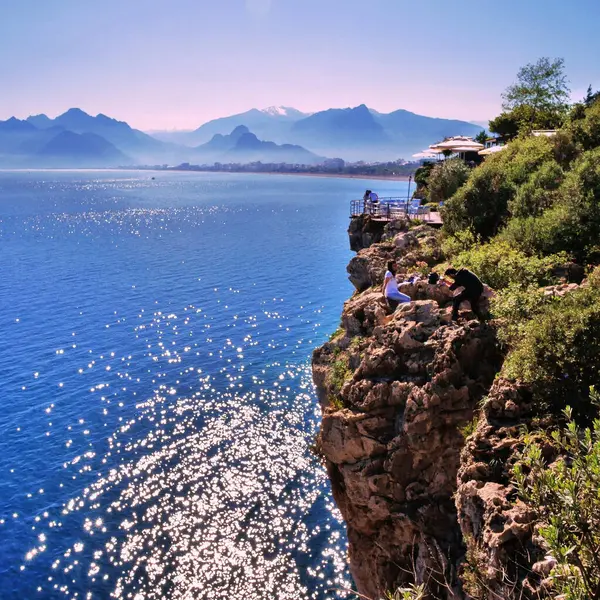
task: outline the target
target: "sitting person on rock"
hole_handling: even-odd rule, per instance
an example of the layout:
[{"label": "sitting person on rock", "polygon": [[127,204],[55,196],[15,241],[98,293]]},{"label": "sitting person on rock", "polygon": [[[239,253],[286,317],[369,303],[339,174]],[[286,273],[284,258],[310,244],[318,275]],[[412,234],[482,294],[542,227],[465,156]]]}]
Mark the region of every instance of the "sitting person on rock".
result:
[{"label": "sitting person on rock", "polygon": [[453,297],[452,320],[457,320],[459,308],[462,302],[466,300],[470,303],[473,313],[477,316],[479,320],[483,319],[479,306],[479,301],[484,290],[484,286],[477,276],[467,269],[463,268],[459,270],[454,268],[450,268],[445,271],[445,275],[451,278],[454,282],[449,289],[453,291],[460,287],[464,288],[461,292]]},{"label": "sitting person on rock", "polygon": [[398,288],[398,284],[396,278],[396,263],[390,260],[387,264],[387,270],[384,277],[384,281],[382,289],[382,292],[390,308],[394,311],[400,303],[404,303],[412,301],[410,297],[400,292]]}]

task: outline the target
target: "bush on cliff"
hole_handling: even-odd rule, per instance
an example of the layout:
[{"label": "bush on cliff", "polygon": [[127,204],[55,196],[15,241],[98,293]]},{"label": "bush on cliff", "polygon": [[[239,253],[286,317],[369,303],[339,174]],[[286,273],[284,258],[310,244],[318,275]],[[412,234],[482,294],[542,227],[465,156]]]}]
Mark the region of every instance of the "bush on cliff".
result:
[{"label": "bush on cliff", "polygon": [[589,408],[589,387],[600,380],[600,267],[590,276],[588,285],[544,306],[541,311],[521,327],[520,333],[506,359],[503,368],[504,374],[509,378],[519,380],[531,386],[537,400],[545,404],[563,407],[569,402],[584,415]]},{"label": "bush on cliff", "polygon": [[[542,431],[526,437],[524,450],[514,468],[514,474],[520,496],[536,513],[541,522],[539,532],[548,547],[552,569],[550,573],[556,598],[567,600],[581,600],[600,597],[600,497],[598,493],[600,486],[600,421],[597,417],[591,427],[582,429],[574,422],[572,409],[566,408],[565,413],[567,426],[548,435]],[[559,458],[549,466],[543,458],[541,445],[552,447]],[[600,399],[592,388],[591,397],[597,406]]]},{"label": "bush on cliff", "polygon": [[458,190],[468,179],[471,171],[461,159],[456,158],[443,161],[439,163],[431,170],[428,181],[429,197],[429,202],[436,202],[445,201],[455,194]]},{"label": "bush on cliff", "polygon": [[[547,210],[538,212],[540,205],[531,214],[521,213],[522,217],[512,219],[499,237],[529,253],[551,253],[567,251],[580,261],[597,261],[599,252],[598,241],[600,234],[600,147],[584,153],[577,159],[559,187],[554,190],[545,192],[545,199],[550,205]],[[533,199],[535,193],[528,196]]]},{"label": "bush on cliff", "polygon": [[586,150],[596,148],[600,146],[600,100],[596,99],[581,115],[582,118],[578,118],[579,114],[573,114],[571,119],[566,128],[572,135],[575,141],[579,144]]},{"label": "bush on cliff", "polygon": [[[496,234],[509,218],[509,203],[515,199],[519,186],[527,183],[544,164],[554,162],[554,147],[550,138],[542,137],[530,137],[512,141],[505,150],[494,155],[489,156],[481,166],[473,170],[469,179],[446,204],[442,211],[445,232],[453,234],[468,228],[475,235],[487,239]],[[549,173],[537,176],[538,181],[548,181]]]},{"label": "bush on cliff", "polygon": [[429,197],[429,192],[428,184],[430,175],[435,166],[435,162],[425,161],[415,172],[414,180],[417,186],[413,197],[425,200]]},{"label": "bush on cliff", "polygon": [[552,270],[555,265],[566,262],[567,258],[566,254],[549,255],[544,257],[530,256],[515,248],[505,241],[500,239],[496,239],[491,242],[484,244],[478,244],[460,252],[450,259],[456,267],[466,267],[478,274],[482,281],[497,290],[513,285],[523,289],[533,285],[539,286],[550,284],[553,280]]}]

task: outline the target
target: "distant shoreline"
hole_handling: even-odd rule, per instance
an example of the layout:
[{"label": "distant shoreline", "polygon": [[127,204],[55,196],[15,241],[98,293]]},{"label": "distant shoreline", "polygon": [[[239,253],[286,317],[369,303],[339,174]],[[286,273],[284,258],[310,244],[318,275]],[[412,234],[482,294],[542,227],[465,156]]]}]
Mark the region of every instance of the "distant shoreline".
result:
[{"label": "distant shoreline", "polygon": [[159,173],[196,173],[213,174],[246,175],[294,176],[305,177],[354,179],[370,180],[393,181],[405,182],[409,181],[409,176],[401,175],[392,175],[390,176],[382,175],[327,173],[291,172],[267,171],[220,171],[181,169],[165,169],[121,168],[117,167],[115,168],[28,168],[0,169],[0,172],[123,172],[127,171]]},{"label": "distant shoreline", "polygon": [[380,175],[328,173],[294,172],[264,171],[220,171],[188,169],[133,169],[123,169],[123,170],[148,171],[156,173],[169,173],[173,172],[180,173],[200,173],[219,174],[242,175],[298,176],[303,177],[337,178],[352,179],[388,180],[391,181],[409,181],[409,176],[401,175],[390,175],[392,176]]},{"label": "distant shoreline", "polygon": [[[325,173],[314,173],[272,172],[254,172],[250,174],[279,175],[291,176],[314,177],[333,178],[356,179],[386,180],[395,181],[409,181],[409,176],[394,175],[390,176],[380,175],[363,175],[347,174]],[[249,174],[247,173],[235,173],[238,174]]]}]

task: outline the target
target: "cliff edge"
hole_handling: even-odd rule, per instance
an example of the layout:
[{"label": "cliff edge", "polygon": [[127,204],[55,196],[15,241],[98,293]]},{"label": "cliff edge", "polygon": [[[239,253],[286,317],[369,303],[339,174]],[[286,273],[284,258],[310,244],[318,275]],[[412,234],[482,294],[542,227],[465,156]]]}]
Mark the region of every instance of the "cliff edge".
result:
[{"label": "cliff edge", "polygon": [[347,524],[350,567],[359,593],[369,598],[379,598],[402,583],[423,583],[434,598],[463,597],[457,569],[466,553],[454,498],[465,439],[463,429],[471,422],[475,409],[488,391],[502,362],[494,329],[471,318],[467,311],[461,324],[450,323],[451,294],[447,288],[420,283],[400,287],[415,301],[399,307],[388,324],[381,324],[388,310],[379,290],[371,287],[382,282],[385,262],[393,257],[407,274],[419,264],[438,261],[435,231],[423,226],[409,230],[404,223],[394,223],[383,236],[383,241],[361,250],[347,268],[357,291],[344,307],[340,327],[331,340],[313,353],[313,374],[324,415],[317,445],[325,458],[334,496]]}]

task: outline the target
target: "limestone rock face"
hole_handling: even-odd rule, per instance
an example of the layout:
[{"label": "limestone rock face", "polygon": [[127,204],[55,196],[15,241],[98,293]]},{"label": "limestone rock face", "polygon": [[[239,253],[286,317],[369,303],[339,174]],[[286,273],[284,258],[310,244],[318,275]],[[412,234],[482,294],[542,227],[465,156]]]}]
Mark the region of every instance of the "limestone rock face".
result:
[{"label": "limestone rock face", "polygon": [[360,215],[351,219],[348,232],[351,250],[358,252],[361,249],[370,247],[373,244],[381,241],[384,231],[385,223],[376,221],[368,215]]},{"label": "limestone rock face", "polygon": [[[369,598],[379,598],[400,583],[415,580],[425,582],[433,598],[460,598],[457,568],[464,551],[454,500],[461,450],[465,442],[459,429],[471,420],[477,404],[489,388],[500,363],[494,329],[477,321],[449,325],[449,309],[439,305],[447,303],[448,295],[430,288],[409,290],[424,298],[398,307],[388,323],[380,324],[387,308],[379,292],[357,294],[345,304],[342,319],[344,334],[315,351],[313,358],[313,374],[323,408],[323,419],[318,445],[325,458],[334,496],[347,524],[350,566],[358,591]],[[332,377],[333,365],[340,360],[349,366],[348,378],[341,384]]]},{"label": "limestone rock face", "polygon": [[[453,294],[446,285],[429,285],[425,280],[400,284],[400,290],[412,299],[391,314],[380,288],[389,259],[397,262],[399,282],[443,260],[436,232],[426,225],[409,229],[403,222],[386,225],[376,244],[360,224],[361,248],[347,268],[357,292],[345,303],[341,321],[342,332],[313,353],[313,375],[324,417],[316,445],[325,459],[334,497],[347,524],[350,566],[359,594],[376,600],[403,583],[425,583],[429,600],[493,600],[510,599],[535,600],[552,596],[550,573],[555,564],[536,529],[536,514],[518,498],[511,472],[522,448],[522,426],[553,427],[552,417],[537,412],[530,389],[497,376],[503,361],[494,326],[476,321],[467,302],[461,308],[459,325],[450,321]],[[541,290],[545,296],[562,296],[588,284],[580,266],[568,262],[555,271],[564,282]],[[559,459],[547,443],[541,449],[548,464]],[[485,313],[493,291],[486,288],[480,307]],[[473,432],[465,439],[467,424]]]},{"label": "limestone rock face", "polygon": [[512,479],[511,470],[521,446],[520,435],[522,426],[531,422],[534,407],[528,389],[499,378],[494,383],[484,404],[476,430],[470,437],[462,452],[456,499],[459,524],[471,557],[478,563],[477,587],[482,598],[493,600],[500,598],[515,598],[534,599],[546,596],[541,593],[545,578],[549,572],[545,552],[535,534],[535,516],[518,498]]},{"label": "limestone rock face", "polygon": [[[431,266],[444,258],[437,242],[439,232],[426,225],[415,227],[409,230],[404,220],[397,220],[387,224],[378,237],[381,242],[353,243],[358,251],[357,255],[352,258],[347,268],[349,279],[358,291],[363,291],[372,286],[381,285],[388,261],[396,260],[399,270],[399,275],[404,276],[410,274],[418,263],[423,263]],[[357,228],[362,222],[365,227],[367,217],[356,217],[351,224],[351,229]],[[351,241],[355,234],[350,233]]]}]

